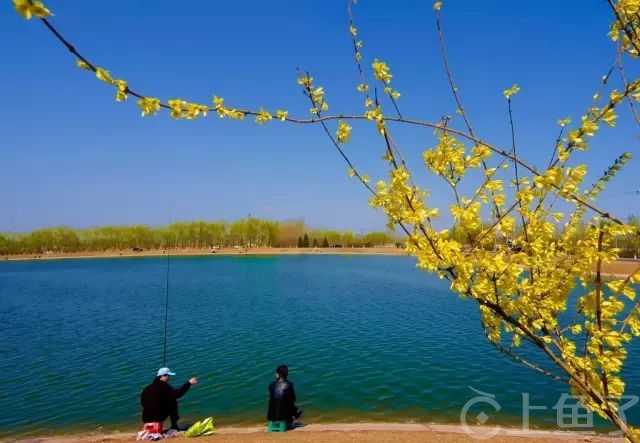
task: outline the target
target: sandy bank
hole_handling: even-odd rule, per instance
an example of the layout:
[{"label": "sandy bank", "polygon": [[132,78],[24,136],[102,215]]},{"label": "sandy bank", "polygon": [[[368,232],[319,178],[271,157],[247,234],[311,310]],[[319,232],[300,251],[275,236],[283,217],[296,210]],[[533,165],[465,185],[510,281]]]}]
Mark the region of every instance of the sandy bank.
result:
[{"label": "sandy bank", "polygon": [[[198,248],[173,249],[168,252],[171,257],[188,256],[206,256],[229,255],[239,256],[246,255],[407,255],[404,249],[379,247],[381,248],[259,248],[239,249],[227,248],[218,250],[214,253],[208,248],[204,249]],[[166,256],[165,250],[144,250],[136,253],[130,250],[123,251],[108,251],[86,252],[37,254],[31,254],[0,256],[0,260],[37,260],[70,259],[109,258],[120,258]]]},{"label": "sandy bank", "polygon": [[[338,443],[355,442],[406,442],[413,443],[431,441],[449,443],[480,441],[508,443],[525,442],[622,442],[624,439],[611,437],[607,435],[590,435],[559,431],[525,431],[509,428],[500,428],[500,432],[489,439],[477,440],[473,438],[459,425],[450,425],[399,423],[342,423],[338,424],[311,424],[287,433],[266,433],[264,426],[219,428],[214,436],[200,437],[196,440],[188,439],[181,435],[167,441],[225,442],[251,443],[276,441],[317,443],[324,442]],[[66,443],[76,442],[83,443],[134,441],[136,431],[126,433],[102,434],[84,434],[61,436],[51,436],[28,440],[14,440],[19,442]],[[479,436],[492,432],[493,427],[472,426],[468,428]]]}]

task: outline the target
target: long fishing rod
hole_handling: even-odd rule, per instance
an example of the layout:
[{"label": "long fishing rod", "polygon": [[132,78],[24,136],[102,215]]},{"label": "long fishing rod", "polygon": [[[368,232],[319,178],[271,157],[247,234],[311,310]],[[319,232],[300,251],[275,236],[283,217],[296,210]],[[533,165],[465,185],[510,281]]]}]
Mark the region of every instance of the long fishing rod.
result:
[{"label": "long fishing rod", "polygon": [[167,236],[167,241],[166,250],[167,254],[166,269],[165,308],[164,331],[163,359],[163,366],[166,366],[167,342],[168,320],[168,314],[169,292],[169,269],[170,261],[169,240]]}]

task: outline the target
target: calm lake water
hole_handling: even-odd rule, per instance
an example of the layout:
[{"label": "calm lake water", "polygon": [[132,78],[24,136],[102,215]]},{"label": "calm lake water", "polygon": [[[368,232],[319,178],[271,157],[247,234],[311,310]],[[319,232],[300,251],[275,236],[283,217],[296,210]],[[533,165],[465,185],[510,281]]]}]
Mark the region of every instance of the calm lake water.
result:
[{"label": "calm lake water", "polygon": [[[408,257],[284,256],[272,257],[214,256],[171,258],[167,364],[177,375],[171,379],[175,386],[196,375],[201,381],[180,401],[183,424],[212,415],[218,425],[261,423],[265,420],[267,386],[278,363],[288,364],[307,423],[374,420],[458,423],[465,403],[478,395],[470,387],[495,396],[501,410],[478,402],[468,413],[470,425],[481,410],[490,416],[486,424],[522,424],[523,391],[530,393],[529,404],[547,409],[531,411],[531,427],[556,426],[558,410],[554,408],[566,386],[516,364],[490,346],[482,334],[476,304],[451,294],[446,283],[414,268],[415,260]],[[137,429],[139,425],[139,394],[163,362],[164,305],[167,259],[161,258],[0,262],[0,405],[0,437],[56,432]],[[638,394],[640,383],[640,360],[634,346],[627,364],[628,395]],[[640,405],[626,412],[630,423],[640,423]]]}]

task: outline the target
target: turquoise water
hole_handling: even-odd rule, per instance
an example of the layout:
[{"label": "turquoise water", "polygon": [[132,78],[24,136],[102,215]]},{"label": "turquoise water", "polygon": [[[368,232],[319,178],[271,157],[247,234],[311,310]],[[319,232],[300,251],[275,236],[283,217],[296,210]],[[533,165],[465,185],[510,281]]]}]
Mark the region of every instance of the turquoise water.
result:
[{"label": "turquoise water", "polygon": [[[410,257],[299,256],[253,257],[171,257],[167,363],[176,374],[171,383],[178,384],[195,375],[201,380],[180,402],[183,423],[214,415],[218,426],[264,422],[267,386],[278,363],[287,363],[308,423],[374,420],[458,423],[465,403],[477,395],[469,387],[492,394],[501,407],[499,411],[482,403],[471,409],[469,424],[480,410],[489,414],[489,423],[521,424],[523,391],[530,393],[530,404],[548,409],[531,411],[531,427],[556,426],[557,410],[552,409],[566,389],[563,384],[518,365],[492,348],[482,336],[476,304],[451,294],[445,282],[416,270]],[[153,377],[163,359],[164,304],[167,261],[161,258],[0,262],[0,405],[0,437],[98,429],[131,431],[139,426],[139,392]],[[633,348],[628,364],[628,394],[637,394],[640,381],[639,355]],[[631,424],[640,422],[639,405],[626,414]]]}]

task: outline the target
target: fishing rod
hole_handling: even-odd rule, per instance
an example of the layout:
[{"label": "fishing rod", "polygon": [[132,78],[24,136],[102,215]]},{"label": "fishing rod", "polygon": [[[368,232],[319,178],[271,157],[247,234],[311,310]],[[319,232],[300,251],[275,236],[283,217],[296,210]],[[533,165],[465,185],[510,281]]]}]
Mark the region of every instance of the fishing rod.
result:
[{"label": "fishing rod", "polygon": [[167,343],[168,321],[168,315],[169,293],[169,278],[170,262],[169,239],[168,237],[169,233],[167,233],[166,256],[167,254],[166,269],[166,274],[165,297],[165,308],[164,331],[163,358],[163,367],[166,367]]}]

